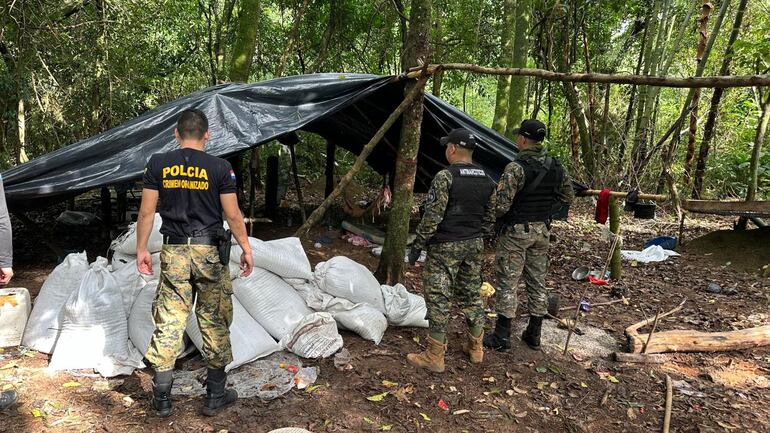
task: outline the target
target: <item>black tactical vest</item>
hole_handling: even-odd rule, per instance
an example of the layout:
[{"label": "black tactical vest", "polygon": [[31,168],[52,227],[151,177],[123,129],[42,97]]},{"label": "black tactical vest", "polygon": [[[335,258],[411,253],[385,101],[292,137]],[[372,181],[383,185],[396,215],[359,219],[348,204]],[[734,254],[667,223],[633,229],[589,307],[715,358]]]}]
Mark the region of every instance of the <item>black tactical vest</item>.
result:
[{"label": "black tactical vest", "polygon": [[450,165],[447,169],[452,176],[452,183],[450,188],[448,201],[443,220],[439,225],[436,232],[428,243],[437,243],[478,238],[482,236],[482,224],[485,210],[495,186],[494,182],[489,178],[484,170],[472,164],[459,164],[457,165]]},{"label": "black tactical vest", "polygon": [[554,207],[558,202],[558,194],[562,186],[565,171],[557,159],[549,157],[542,163],[532,157],[527,156],[514,161],[523,168],[525,175],[524,187],[515,196],[509,210],[501,219],[507,225],[531,222],[546,222],[551,220]]}]

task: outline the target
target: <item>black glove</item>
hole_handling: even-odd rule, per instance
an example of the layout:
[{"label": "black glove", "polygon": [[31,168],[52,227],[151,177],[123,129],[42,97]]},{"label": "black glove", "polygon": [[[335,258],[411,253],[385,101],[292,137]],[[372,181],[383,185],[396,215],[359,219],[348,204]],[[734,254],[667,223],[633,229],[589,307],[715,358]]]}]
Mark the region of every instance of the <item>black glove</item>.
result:
[{"label": "black glove", "polygon": [[408,261],[410,265],[414,266],[420,256],[422,251],[421,249],[414,246],[413,245],[410,249],[408,256]]}]

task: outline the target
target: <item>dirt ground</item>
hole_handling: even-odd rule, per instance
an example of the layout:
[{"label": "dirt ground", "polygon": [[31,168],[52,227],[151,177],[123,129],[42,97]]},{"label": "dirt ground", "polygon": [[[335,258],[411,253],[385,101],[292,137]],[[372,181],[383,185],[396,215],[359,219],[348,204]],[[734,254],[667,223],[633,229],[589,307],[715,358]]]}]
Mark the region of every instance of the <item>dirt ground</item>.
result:
[{"label": "dirt ground", "polygon": [[[471,365],[460,349],[464,328],[461,313],[455,308],[444,375],[417,371],[406,363],[405,354],[423,347],[425,329],[389,328],[379,346],[343,331],[344,342],[352,356],[352,371],[336,371],[332,359],[305,361],[320,368],[318,387],[311,393],[294,389],[277,400],[242,399],[214,419],[198,416],[200,399],[177,399],[170,419],[153,418],[148,405],[152,379],[147,369],[127,377],[105,380],[95,375],[47,374],[48,356],[22,349],[6,349],[0,356],[0,385],[19,390],[19,404],[1,415],[0,432],[266,432],[279,427],[302,427],[314,432],[412,431],[449,432],[517,431],[526,432],[641,432],[662,430],[666,375],[691,387],[673,391],[672,432],[770,432],[770,347],[721,353],[672,354],[662,365],[619,364],[608,359],[588,359],[572,354],[562,357],[559,348],[548,348],[551,355],[530,350],[516,339],[511,354],[488,352],[483,365]],[[624,288],[631,303],[593,307],[581,317],[580,324],[605,330],[623,343],[623,328],[687,300],[682,311],[659,324],[658,330],[681,329],[720,331],[770,324],[770,279],[732,265],[738,258],[725,259],[717,248],[701,248],[696,241],[684,245],[681,257],[650,265],[624,262],[624,277],[610,286],[590,286],[570,279],[571,270],[581,265],[602,268],[609,245],[603,228],[592,221],[592,210],[583,204],[569,222],[555,225],[548,286],[561,296],[562,306],[576,305],[585,290],[585,299],[593,304],[610,300],[609,293],[613,286]],[[20,229],[15,234],[19,262],[13,284],[36,294],[57,260],[41,251],[38,234]],[[377,260],[366,248],[354,247],[340,239],[340,232],[319,228],[304,243],[312,264],[344,254],[374,269]],[[623,219],[625,249],[641,249],[645,241],[659,235],[676,235],[678,223],[664,215],[653,221]],[[86,230],[57,239],[66,250],[88,249],[90,259],[105,252],[107,241]],[[726,218],[689,218],[684,237],[691,241],[711,231],[731,229],[733,220]],[[273,226],[260,227],[257,235],[265,240],[290,235],[294,228]],[[420,293],[420,266],[406,272],[406,286]],[[733,295],[710,294],[704,290],[711,281],[738,291]],[[484,276],[492,282],[493,251],[488,250]],[[334,243],[315,249],[315,241],[327,235]],[[365,397],[388,392],[381,401],[370,401]],[[770,263],[770,255],[756,259],[756,265]],[[524,290],[518,291],[522,309],[527,302]],[[449,410],[438,407],[442,400]]]}]

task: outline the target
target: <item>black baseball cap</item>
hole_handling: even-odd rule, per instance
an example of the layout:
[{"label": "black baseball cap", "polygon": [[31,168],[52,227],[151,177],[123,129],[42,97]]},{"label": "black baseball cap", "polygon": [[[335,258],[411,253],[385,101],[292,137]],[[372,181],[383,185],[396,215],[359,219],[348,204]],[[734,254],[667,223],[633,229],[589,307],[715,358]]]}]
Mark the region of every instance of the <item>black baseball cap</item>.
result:
[{"label": "black baseball cap", "polygon": [[448,135],[440,139],[440,143],[442,146],[446,146],[450,143],[455,144],[461,147],[472,150],[476,148],[476,139],[474,135],[469,130],[462,128],[458,128],[450,131]]},{"label": "black baseball cap", "polygon": [[544,140],[546,136],[546,126],[541,122],[535,119],[529,119],[522,121],[520,127],[513,130],[513,135],[521,135],[527,138],[535,141],[540,142]]}]

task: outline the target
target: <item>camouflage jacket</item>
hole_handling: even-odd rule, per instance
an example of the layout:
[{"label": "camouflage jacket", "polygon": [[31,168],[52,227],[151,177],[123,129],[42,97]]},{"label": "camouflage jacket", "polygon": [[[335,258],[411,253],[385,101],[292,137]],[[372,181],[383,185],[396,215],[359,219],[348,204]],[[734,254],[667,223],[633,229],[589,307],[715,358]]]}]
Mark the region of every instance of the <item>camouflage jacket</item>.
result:
[{"label": "camouflage jacket", "polygon": [[[505,214],[509,210],[516,195],[524,186],[525,180],[525,173],[521,165],[515,162],[511,162],[506,167],[497,185],[496,204],[496,216],[500,217]],[[563,179],[561,190],[558,197],[562,202],[571,203],[574,198],[574,191],[571,178],[565,168],[565,175]],[[530,156],[541,162],[545,160],[547,154],[542,146],[534,146],[526,150],[521,151],[516,158]]]},{"label": "camouflage jacket", "polygon": [[[425,211],[421,221],[416,230],[416,238],[412,246],[420,249],[424,249],[437,230],[444,217],[449,198],[449,194],[452,184],[452,175],[448,170],[444,169],[437,173],[433,180],[425,202]],[[486,235],[492,232],[495,220],[495,207],[496,193],[494,189],[488,202],[483,220],[482,231]]]}]

